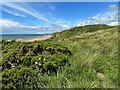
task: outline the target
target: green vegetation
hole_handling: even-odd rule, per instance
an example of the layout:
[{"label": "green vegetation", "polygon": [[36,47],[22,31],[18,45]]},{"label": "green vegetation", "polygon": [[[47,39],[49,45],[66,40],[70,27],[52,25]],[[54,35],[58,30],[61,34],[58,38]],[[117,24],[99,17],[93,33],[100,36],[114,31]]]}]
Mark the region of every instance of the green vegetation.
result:
[{"label": "green vegetation", "polygon": [[5,89],[17,89],[18,87],[21,88],[28,88],[26,87],[34,88],[39,87],[37,83],[38,83],[37,81],[40,76],[49,75],[55,75],[59,69],[63,66],[67,65],[68,63],[68,56],[72,54],[71,53],[66,47],[60,45],[48,43],[49,42],[40,41],[42,42],[37,41],[39,42],[17,42],[13,41],[9,42],[9,41],[2,40],[2,56],[2,71],[3,69],[2,76],[2,88]]},{"label": "green vegetation", "polygon": [[58,33],[54,33],[52,37],[52,38],[49,39],[44,41],[26,42],[17,42],[13,41],[9,42],[4,40],[2,40],[2,55],[3,53],[2,62],[2,85],[3,89],[7,89],[26,88],[77,88],[113,88],[118,87],[118,31],[116,26],[98,25],[89,25],[87,26],[71,28],[70,30],[66,30]]}]

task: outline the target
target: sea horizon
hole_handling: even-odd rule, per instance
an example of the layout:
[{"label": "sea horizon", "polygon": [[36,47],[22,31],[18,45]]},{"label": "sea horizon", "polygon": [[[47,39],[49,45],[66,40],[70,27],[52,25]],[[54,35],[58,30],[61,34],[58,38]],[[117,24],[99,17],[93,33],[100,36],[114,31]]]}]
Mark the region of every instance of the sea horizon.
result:
[{"label": "sea horizon", "polygon": [[31,39],[36,38],[47,35],[51,35],[49,34],[1,34],[2,38],[2,39],[9,40],[18,40]]}]

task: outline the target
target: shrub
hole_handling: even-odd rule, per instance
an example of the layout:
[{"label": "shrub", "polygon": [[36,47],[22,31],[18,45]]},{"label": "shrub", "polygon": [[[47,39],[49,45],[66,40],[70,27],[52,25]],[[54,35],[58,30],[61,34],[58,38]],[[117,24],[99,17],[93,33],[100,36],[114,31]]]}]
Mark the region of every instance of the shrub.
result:
[{"label": "shrub", "polygon": [[3,41],[4,43],[2,62],[2,68],[3,72],[2,76],[3,80],[3,89],[16,89],[22,85],[22,87],[28,87],[26,86],[34,87],[32,86],[36,87],[36,85],[38,77],[37,75],[40,75],[56,73],[58,69],[66,64],[68,59],[67,58],[67,54],[68,56],[70,51],[65,47],[61,45],[49,43],[44,41],[38,42],[40,41],[32,42],[17,42],[13,41],[9,42]]}]

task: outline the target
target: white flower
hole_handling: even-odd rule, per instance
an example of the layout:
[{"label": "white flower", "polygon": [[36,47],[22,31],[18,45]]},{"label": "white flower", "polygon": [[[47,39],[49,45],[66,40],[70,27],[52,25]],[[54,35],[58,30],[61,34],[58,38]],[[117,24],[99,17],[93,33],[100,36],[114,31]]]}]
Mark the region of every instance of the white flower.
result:
[{"label": "white flower", "polygon": [[45,62],[45,57],[44,60]]},{"label": "white flower", "polygon": [[13,69],[15,66],[12,66]]},{"label": "white flower", "polygon": [[38,62],[35,62],[35,64],[38,64]]}]

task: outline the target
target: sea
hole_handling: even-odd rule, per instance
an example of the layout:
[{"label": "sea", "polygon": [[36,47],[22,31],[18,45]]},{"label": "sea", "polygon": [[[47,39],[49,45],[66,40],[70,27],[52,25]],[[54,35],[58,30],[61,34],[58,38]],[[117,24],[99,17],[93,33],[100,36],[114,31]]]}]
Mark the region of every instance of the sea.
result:
[{"label": "sea", "polygon": [[12,40],[21,40],[30,39],[37,38],[41,36],[50,35],[48,34],[2,34],[2,35],[1,39]]}]

